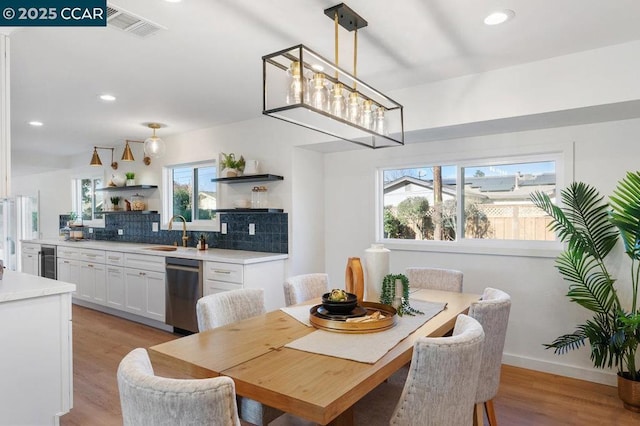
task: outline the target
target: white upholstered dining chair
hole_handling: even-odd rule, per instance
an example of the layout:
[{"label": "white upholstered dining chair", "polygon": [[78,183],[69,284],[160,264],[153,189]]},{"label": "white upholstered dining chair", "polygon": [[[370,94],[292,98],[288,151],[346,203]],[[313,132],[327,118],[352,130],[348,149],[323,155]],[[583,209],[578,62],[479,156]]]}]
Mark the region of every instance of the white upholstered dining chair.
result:
[{"label": "white upholstered dining chair", "polygon": [[463,273],[458,270],[436,268],[424,267],[410,267],[406,269],[406,274],[411,288],[421,288],[457,292],[462,292],[463,288]]},{"label": "white upholstered dining chair", "polygon": [[484,334],[482,327],[475,319],[465,315],[458,315],[452,336],[435,338],[423,337],[415,342],[409,372],[398,404],[390,420],[390,425],[412,426],[470,426],[473,419],[473,411],[479,374]]},{"label": "white upholstered dining chair", "polygon": [[117,378],[124,426],[153,426],[197,425],[239,426],[240,422],[237,411],[234,381],[228,377],[219,377],[207,379],[174,379],[155,376],[147,351],[138,347],[125,356],[120,363],[117,372]]},{"label": "white upholstered dining chair", "polygon": [[503,351],[511,304],[511,297],[503,291],[491,288],[485,288],[481,300],[472,304],[469,310],[469,315],[478,321],[482,326],[485,333],[485,340],[476,399],[474,424],[483,425],[483,404],[487,414],[488,421],[491,426],[497,426],[497,421],[493,404],[493,399],[496,395],[499,387]]},{"label": "white upholstered dining chair", "polygon": [[[199,331],[204,331],[266,313],[264,302],[264,289],[238,289],[204,296],[197,301],[196,308],[197,319]],[[267,406],[249,398],[239,397],[238,400],[240,417],[244,420],[259,426],[266,425],[284,413],[280,410]]]},{"label": "white upholstered dining chair", "polygon": [[329,283],[328,274],[324,273],[309,273],[311,274],[306,274],[289,277],[284,283],[285,304],[288,306],[306,301],[315,298],[320,297],[329,291]]}]

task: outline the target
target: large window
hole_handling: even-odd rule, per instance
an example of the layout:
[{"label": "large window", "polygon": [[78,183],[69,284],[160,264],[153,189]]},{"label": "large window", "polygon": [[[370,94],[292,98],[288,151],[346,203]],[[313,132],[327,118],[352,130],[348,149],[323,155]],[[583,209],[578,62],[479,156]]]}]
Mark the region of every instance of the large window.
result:
[{"label": "large window", "polygon": [[555,201],[558,179],[559,155],[537,156],[462,162],[455,164],[416,166],[401,168],[387,168],[380,170],[381,180],[381,234],[383,239],[401,241],[446,241],[455,242],[475,240],[528,241],[556,241],[555,235],[547,227],[550,219],[530,201],[531,192],[538,191],[546,193]]},{"label": "large window", "polygon": [[167,219],[175,215],[182,215],[188,223],[197,224],[199,228],[207,228],[214,226],[212,221],[216,219],[215,211],[218,197],[216,183],[211,180],[217,176],[217,168],[214,161],[201,163],[183,164],[165,168],[165,199],[170,201],[165,203],[164,208]]},{"label": "large window", "polygon": [[72,211],[75,212],[82,221],[91,224],[92,222],[104,220],[104,193],[95,190],[104,186],[102,177],[88,177],[86,178],[77,178],[72,180]]}]

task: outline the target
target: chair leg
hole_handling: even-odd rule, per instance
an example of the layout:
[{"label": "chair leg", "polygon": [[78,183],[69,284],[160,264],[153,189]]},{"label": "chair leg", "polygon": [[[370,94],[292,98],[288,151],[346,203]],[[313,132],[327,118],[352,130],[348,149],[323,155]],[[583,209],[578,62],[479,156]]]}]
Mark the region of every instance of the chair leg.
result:
[{"label": "chair leg", "polygon": [[483,426],[484,424],[484,420],[483,416],[484,412],[483,410],[482,403],[476,403],[475,405],[474,403],[473,422],[473,426]]},{"label": "chair leg", "polygon": [[490,426],[497,426],[497,421],[495,413],[494,404],[493,406],[493,401],[492,399],[484,402],[484,407],[486,411]]}]

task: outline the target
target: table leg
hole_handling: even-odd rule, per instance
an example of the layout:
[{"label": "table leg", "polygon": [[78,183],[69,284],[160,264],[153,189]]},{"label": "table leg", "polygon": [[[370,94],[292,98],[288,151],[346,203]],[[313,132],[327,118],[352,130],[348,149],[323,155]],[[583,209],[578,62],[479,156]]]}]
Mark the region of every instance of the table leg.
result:
[{"label": "table leg", "polygon": [[327,425],[329,426],[354,426],[354,411],[353,406],[346,410]]}]

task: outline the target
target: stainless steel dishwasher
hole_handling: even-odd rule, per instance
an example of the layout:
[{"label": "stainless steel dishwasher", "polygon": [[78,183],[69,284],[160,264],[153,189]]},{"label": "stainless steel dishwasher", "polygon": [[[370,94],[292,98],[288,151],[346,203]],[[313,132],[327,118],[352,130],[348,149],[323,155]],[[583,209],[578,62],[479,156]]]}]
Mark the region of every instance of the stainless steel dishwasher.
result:
[{"label": "stainless steel dishwasher", "polygon": [[175,332],[183,334],[197,333],[198,331],[196,312],[196,303],[198,299],[202,297],[203,291],[202,268],[202,262],[198,260],[168,257],[166,257],[166,324],[173,326]]}]

